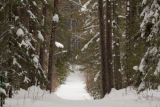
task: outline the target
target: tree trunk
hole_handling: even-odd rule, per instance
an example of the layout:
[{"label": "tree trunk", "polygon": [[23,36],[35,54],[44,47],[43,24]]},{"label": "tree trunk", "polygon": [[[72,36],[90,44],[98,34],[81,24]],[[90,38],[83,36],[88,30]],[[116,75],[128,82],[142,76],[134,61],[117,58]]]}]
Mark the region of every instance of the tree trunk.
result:
[{"label": "tree trunk", "polygon": [[99,0],[98,3],[99,17],[99,23],[100,35],[100,39],[101,53],[101,66],[102,80],[102,97],[104,97],[106,93],[106,68],[105,65],[106,67],[105,58],[106,60],[105,53],[105,33],[104,28],[105,30],[104,19],[103,4],[103,0]]},{"label": "tree trunk", "polygon": [[40,63],[42,67],[43,70],[45,70],[45,45],[46,35],[47,29],[46,28],[47,24],[46,26],[47,22],[47,8],[45,3],[43,6],[42,15],[43,13],[43,22],[44,20],[43,25],[43,29],[42,33],[44,38],[44,40],[41,46],[40,47],[40,52],[39,57]]},{"label": "tree trunk", "polygon": [[111,93],[110,92],[113,87],[113,78],[112,63],[112,29],[111,14],[111,0],[107,0],[106,3],[106,76],[108,84],[107,85],[107,93]]},{"label": "tree trunk", "polygon": [[122,88],[122,76],[120,72],[121,68],[120,55],[120,35],[117,30],[118,18],[116,11],[117,10],[116,7],[116,2],[117,4],[116,0],[113,0],[113,12],[112,10],[113,14],[113,22],[114,20],[113,26],[114,42],[113,46],[114,44],[114,50],[113,48],[114,52],[113,61],[113,66],[114,70],[113,68],[114,74],[114,86],[117,90]]},{"label": "tree trunk", "polygon": [[130,20],[131,22],[130,17],[130,0],[126,0],[126,34],[125,47],[125,51],[126,49],[125,54],[125,69],[124,67],[126,78],[126,87],[129,86],[130,82],[129,77],[129,69],[130,71],[129,64],[129,54],[130,46],[128,45],[130,45],[129,41],[130,43]]},{"label": "tree trunk", "polygon": [[[55,64],[54,60],[55,61],[54,55],[55,51],[55,42],[56,30],[57,22],[53,21],[53,18],[52,21],[52,27],[50,41],[49,57],[48,68],[48,77],[49,83],[48,88],[50,91],[51,92],[55,91],[53,89],[53,75],[55,68],[54,69]],[[53,16],[57,13],[58,9],[57,8],[58,0],[54,0],[54,9]]]}]

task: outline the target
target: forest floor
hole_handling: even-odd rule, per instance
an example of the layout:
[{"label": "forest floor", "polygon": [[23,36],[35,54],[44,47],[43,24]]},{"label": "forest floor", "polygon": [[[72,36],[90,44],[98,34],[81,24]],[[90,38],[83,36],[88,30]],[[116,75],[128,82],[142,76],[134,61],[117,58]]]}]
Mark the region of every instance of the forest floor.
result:
[{"label": "forest floor", "polygon": [[72,67],[75,72],[71,72],[67,77],[66,81],[64,84],[57,88],[56,92],[55,92],[51,94],[49,92],[41,90],[39,87],[35,87],[35,86],[29,88],[28,91],[22,90],[22,89],[16,93],[12,99],[7,99],[4,107],[160,107],[160,88],[159,86],[159,90],[154,91],[152,90],[147,90],[141,93],[142,94],[137,94],[135,90],[133,88],[129,87],[126,89],[117,90],[113,89],[112,90],[111,94],[105,96],[105,98],[100,100],[93,100],[93,99],[87,92],[85,88],[86,84],[85,83],[85,78],[83,73],[79,71],[79,66],[74,66]]}]

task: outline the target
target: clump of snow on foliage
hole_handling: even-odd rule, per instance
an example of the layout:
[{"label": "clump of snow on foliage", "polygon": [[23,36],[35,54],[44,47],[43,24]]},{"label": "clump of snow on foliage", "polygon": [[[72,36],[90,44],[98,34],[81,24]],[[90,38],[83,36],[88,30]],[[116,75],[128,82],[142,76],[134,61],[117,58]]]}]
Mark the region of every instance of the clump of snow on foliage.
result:
[{"label": "clump of snow on foliage", "polygon": [[140,71],[143,72],[144,72],[145,62],[144,60],[146,59],[142,58],[139,68]]},{"label": "clump of snow on foliage", "polygon": [[27,39],[21,41],[21,43],[19,43],[19,47],[25,46],[27,49],[32,48],[34,51],[35,49],[32,44],[30,39],[27,38]]},{"label": "clump of snow on foliage", "polygon": [[54,14],[53,18],[52,16],[52,21],[59,23],[57,22],[59,22],[59,18],[58,14]]},{"label": "clump of snow on foliage", "polygon": [[83,51],[88,48],[89,44],[91,44],[92,43],[94,39],[98,37],[99,33],[98,33],[93,37],[92,37],[88,43],[84,45],[84,47],[80,50]]},{"label": "clump of snow on foliage", "polygon": [[45,4],[48,4],[47,0],[44,0]]},{"label": "clump of snow on foliage", "polygon": [[36,19],[36,16],[31,12],[33,11],[28,10],[27,11],[29,14],[31,19]]},{"label": "clump of snow on foliage", "polygon": [[138,66],[134,66],[133,69],[133,70],[138,71],[139,70]]},{"label": "clump of snow on foliage", "polygon": [[56,47],[60,48],[64,48],[64,45],[61,43],[56,41],[55,43]]},{"label": "clump of snow on foliage", "polygon": [[6,95],[6,91],[2,88],[0,86],[0,94],[2,94]]},{"label": "clump of snow on foliage", "polygon": [[82,5],[81,12],[84,12],[88,10],[87,7],[90,3],[92,0],[87,1],[83,6]]},{"label": "clump of snow on foliage", "polygon": [[34,6],[37,6],[37,4],[34,0],[33,2]]},{"label": "clump of snow on foliage", "polygon": [[41,32],[42,31],[38,31],[38,38],[42,41],[44,41],[44,38]]},{"label": "clump of snow on foliage", "polygon": [[154,75],[158,75],[160,72],[160,59],[157,65],[156,69],[154,73]]},{"label": "clump of snow on foliage", "polygon": [[145,5],[147,2],[147,0],[143,0],[142,5]]},{"label": "clump of snow on foliage", "polygon": [[38,55],[32,55],[33,57],[33,61],[36,68],[40,67],[39,66],[39,62]]},{"label": "clump of snow on foliage", "polygon": [[138,92],[143,91],[141,90],[145,89],[145,82],[141,82],[141,83],[138,88]]},{"label": "clump of snow on foliage", "polygon": [[25,76],[24,81],[24,82],[29,83],[30,81],[30,79],[29,78]]},{"label": "clump of snow on foliage", "polygon": [[13,58],[13,65],[16,65],[20,68],[22,68],[20,64],[18,63],[16,58]]},{"label": "clump of snow on foliage", "polygon": [[94,80],[95,83],[100,75],[100,72],[99,72],[95,75]]},{"label": "clump of snow on foliage", "polygon": [[24,31],[20,28],[19,28],[16,33],[17,36],[24,36]]},{"label": "clump of snow on foliage", "polygon": [[[158,2],[158,0],[153,0],[153,2],[146,6],[145,7],[143,10],[141,14],[141,17],[143,17],[143,20],[140,27],[141,27],[141,33],[142,31],[141,36],[143,38],[144,38],[146,33],[145,32],[147,29],[147,24],[149,24],[154,25],[151,27],[151,31],[148,33],[150,33],[148,37],[147,35],[147,42],[151,41],[155,39],[154,37],[156,36],[157,33],[158,35],[160,23],[159,17],[160,19],[159,11],[160,13],[160,6]],[[146,4],[147,2],[147,0],[143,0],[142,4]]]}]

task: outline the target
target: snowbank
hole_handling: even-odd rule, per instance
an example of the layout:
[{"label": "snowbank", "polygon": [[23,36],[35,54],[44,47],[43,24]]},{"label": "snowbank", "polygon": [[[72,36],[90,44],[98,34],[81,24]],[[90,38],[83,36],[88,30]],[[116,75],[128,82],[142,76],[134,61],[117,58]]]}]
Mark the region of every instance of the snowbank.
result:
[{"label": "snowbank", "polygon": [[27,91],[20,89],[12,99],[7,99],[6,101],[6,105],[3,107],[160,107],[160,86],[158,90],[147,90],[139,94],[136,93],[138,92],[131,87],[127,87],[129,88],[119,90],[113,89],[112,90],[110,94],[105,96],[105,98],[100,100],[93,100],[93,98],[89,95],[85,89],[86,84],[85,83],[85,79],[84,74],[79,70],[84,66],[74,65],[69,66],[71,67],[69,68],[76,72],[73,72],[69,73],[65,83],[59,87],[55,93],[50,94],[48,91],[44,91],[39,88],[34,86],[30,87]]},{"label": "snowbank", "polygon": [[106,95],[104,99],[100,100],[89,100],[77,101],[65,100],[60,98],[53,93],[54,94],[49,94],[49,92],[41,90],[39,87],[31,87],[26,91],[21,89],[13,98],[14,99],[7,99],[6,104],[4,107],[160,107],[160,90],[155,91],[151,90],[149,91],[145,91],[139,95],[136,94],[136,91],[131,88],[123,89],[118,91],[114,89],[112,91],[110,95]]}]

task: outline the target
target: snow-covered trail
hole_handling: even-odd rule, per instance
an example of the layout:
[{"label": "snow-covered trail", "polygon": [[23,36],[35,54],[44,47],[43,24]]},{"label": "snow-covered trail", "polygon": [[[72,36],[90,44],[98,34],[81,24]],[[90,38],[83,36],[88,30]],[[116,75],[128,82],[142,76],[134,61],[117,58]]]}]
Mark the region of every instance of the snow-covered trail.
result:
[{"label": "snow-covered trail", "polygon": [[50,94],[49,92],[42,90],[38,87],[33,86],[27,90],[29,91],[21,90],[11,99],[7,99],[6,104],[4,107],[160,107],[160,86],[158,91],[149,90],[151,91],[145,91],[139,95],[136,94],[136,91],[129,87],[126,93],[126,89],[117,90],[113,89],[111,93],[111,94],[105,96],[105,98],[101,100],[92,100],[92,98],[87,92],[85,89],[85,82],[84,74],[79,71],[79,66],[73,66],[73,68],[72,68],[75,72],[70,73],[67,78],[65,84],[61,85],[57,90],[55,93]]},{"label": "snow-covered trail", "polygon": [[88,94],[88,93],[85,88],[86,88],[85,80],[84,75],[83,73],[79,71],[77,71],[69,73],[69,75],[67,77],[65,84],[61,85],[56,91],[55,93],[58,97],[69,100],[89,100],[93,98]]}]

